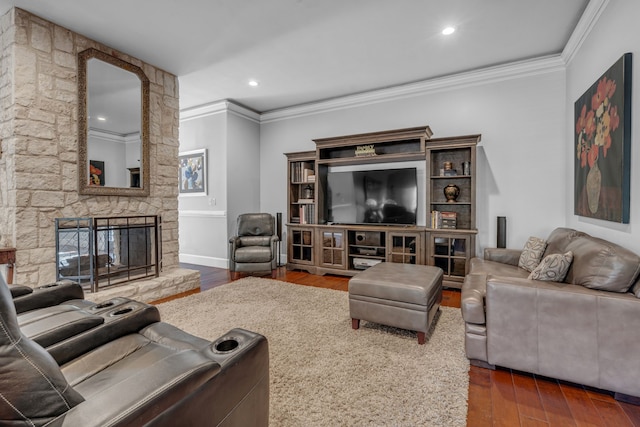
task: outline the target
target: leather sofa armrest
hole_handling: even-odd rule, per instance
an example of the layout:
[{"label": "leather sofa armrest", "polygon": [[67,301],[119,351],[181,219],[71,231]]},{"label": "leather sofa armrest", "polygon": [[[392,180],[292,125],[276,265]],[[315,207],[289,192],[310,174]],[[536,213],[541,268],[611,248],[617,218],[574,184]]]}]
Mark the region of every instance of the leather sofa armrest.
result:
[{"label": "leather sofa armrest", "polygon": [[511,249],[501,248],[485,248],[484,253],[484,259],[490,261],[500,262],[506,264],[517,266],[519,262],[519,260],[522,250]]},{"label": "leather sofa armrest", "polygon": [[8,284],[9,289],[11,293],[12,298],[14,298],[30,294],[33,292],[33,289],[30,287],[22,285]]},{"label": "leather sofa armrest", "polygon": [[140,334],[153,341],[177,350],[181,350],[190,349],[199,351],[211,346],[211,341],[195,336],[184,331],[171,324],[160,321],[149,325],[139,331]]},{"label": "leather sofa armrest", "polygon": [[68,280],[62,280],[57,282],[41,286],[34,288],[32,293],[17,297],[13,299],[16,310],[18,314],[28,311],[60,304],[66,301],[77,299],[84,299],[84,294],[83,289],[79,283]]},{"label": "leather sofa armrest", "polygon": [[483,325],[486,323],[485,308],[485,302],[487,275],[485,274],[468,274],[465,278],[461,291],[461,309],[463,318],[466,323],[478,324]]}]

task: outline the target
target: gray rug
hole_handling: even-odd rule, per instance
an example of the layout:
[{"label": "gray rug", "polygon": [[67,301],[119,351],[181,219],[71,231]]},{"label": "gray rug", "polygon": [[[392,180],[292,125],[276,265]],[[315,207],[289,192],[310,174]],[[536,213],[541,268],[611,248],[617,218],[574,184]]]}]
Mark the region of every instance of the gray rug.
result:
[{"label": "gray rug", "polygon": [[466,426],[469,364],[464,354],[464,326],[459,309],[443,307],[425,345],[418,345],[415,333],[363,322],[359,330],[351,329],[347,292],[298,285],[262,278],[245,278],[208,291],[158,305],[162,319],[198,336],[213,340],[234,327],[240,327],[262,334],[268,338],[270,351],[270,426]]}]

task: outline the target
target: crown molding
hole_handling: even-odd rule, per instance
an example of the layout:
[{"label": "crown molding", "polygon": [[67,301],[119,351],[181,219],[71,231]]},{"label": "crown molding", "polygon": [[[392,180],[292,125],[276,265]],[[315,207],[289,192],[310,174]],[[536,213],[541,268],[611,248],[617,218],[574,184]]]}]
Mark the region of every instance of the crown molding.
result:
[{"label": "crown molding", "polygon": [[187,109],[180,111],[180,120],[182,121],[225,112],[231,113],[261,124],[372,104],[434,93],[454,88],[468,87],[565,70],[611,0],[590,0],[561,54],[547,56],[490,67],[392,87],[305,104],[269,111],[261,114],[228,100],[224,100]]},{"label": "crown molding", "polygon": [[372,104],[398,99],[412,97],[454,88],[466,87],[542,74],[564,70],[565,64],[560,55],[552,55],[539,58],[511,63],[442,77],[363,93],[336,98],[324,101],[285,108],[264,113],[260,117],[260,123],[266,123],[314,114]]},{"label": "crown molding", "polygon": [[185,109],[180,111],[180,121],[184,121],[204,117],[222,113],[229,113],[255,122],[260,124],[260,115],[254,111],[240,105],[229,100],[223,100]]},{"label": "crown molding", "polygon": [[572,60],[579,49],[597,22],[602,13],[606,8],[609,3],[609,0],[590,0],[587,6],[561,54],[563,61],[568,65]]},{"label": "crown molding", "polygon": [[95,129],[89,129],[88,134],[89,137],[95,138],[111,142],[122,143],[128,144],[129,143],[140,142],[140,133],[134,133],[126,135],[123,135],[101,130]]}]

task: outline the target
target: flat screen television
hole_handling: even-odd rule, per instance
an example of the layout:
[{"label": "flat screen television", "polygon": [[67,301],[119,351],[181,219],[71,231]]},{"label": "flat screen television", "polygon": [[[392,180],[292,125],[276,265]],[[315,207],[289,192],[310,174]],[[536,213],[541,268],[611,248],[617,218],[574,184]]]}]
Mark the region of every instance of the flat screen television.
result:
[{"label": "flat screen television", "polygon": [[392,224],[415,225],[416,221],[418,192],[417,179],[417,171],[415,167],[378,170],[329,171],[327,177],[327,192],[326,196],[327,222],[349,224]]}]

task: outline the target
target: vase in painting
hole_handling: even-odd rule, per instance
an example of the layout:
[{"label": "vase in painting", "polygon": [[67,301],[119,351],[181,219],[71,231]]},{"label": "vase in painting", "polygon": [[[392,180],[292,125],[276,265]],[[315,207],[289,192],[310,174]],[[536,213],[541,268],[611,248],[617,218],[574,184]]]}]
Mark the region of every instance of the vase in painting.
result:
[{"label": "vase in painting", "polygon": [[593,214],[597,213],[598,208],[601,189],[602,174],[598,166],[598,162],[596,161],[587,174],[585,188],[586,186],[586,194],[588,205],[589,211]]}]

